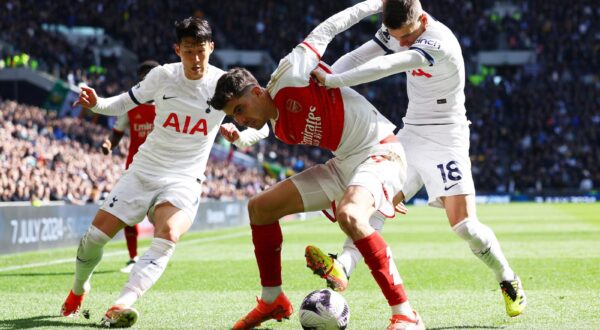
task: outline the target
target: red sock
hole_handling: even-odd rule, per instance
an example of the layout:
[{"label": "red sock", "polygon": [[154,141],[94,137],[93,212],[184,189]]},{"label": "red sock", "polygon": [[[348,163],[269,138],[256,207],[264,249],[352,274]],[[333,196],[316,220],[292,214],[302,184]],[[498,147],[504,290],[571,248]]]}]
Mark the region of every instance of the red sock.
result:
[{"label": "red sock", "polygon": [[252,233],[252,239],[255,249],[254,250],[258,266],[261,280],[261,285],[269,287],[275,286],[279,286],[282,284],[281,273],[281,248],[283,239],[279,222],[267,225],[251,225]]},{"label": "red sock", "polygon": [[124,233],[129,253],[130,259],[134,259],[137,255],[137,244],[138,230],[138,226],[137,224],[133,226],[126,226],[124,229]]},{"label": "red sock", "polygon": [[390,306],[398,305],[407,301],[408,299],[406,294],[399,274],[396,267],[390,250],[384,240],[377,231],[372,234],[354,242],[355,245],[364,257],[365,262],[371,271],[371,273],[380,287]]}]

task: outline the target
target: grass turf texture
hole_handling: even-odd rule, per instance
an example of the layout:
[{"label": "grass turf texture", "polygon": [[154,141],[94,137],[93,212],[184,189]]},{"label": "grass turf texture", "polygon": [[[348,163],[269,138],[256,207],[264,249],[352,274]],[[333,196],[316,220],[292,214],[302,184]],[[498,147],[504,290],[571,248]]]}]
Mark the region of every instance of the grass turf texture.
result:
[{"label": "grass turf texture", "polygon": [[[479,205],[479,218],[494,230],[512,267],[522,278],[529,302],[524,315],[511,319],[506,316],[500,290],[491,272],[471,254],[466,244],[450,230],[442,210],[425,207],[410,207],[409,214],[387,222],[384,231],[384,237],[391,246],[413,306],[420,313],[429,329],[600,329],[600,204],[533,204]],[[260,294],[259,280],[248,227],[208,232],[190,233],[180,242],[168,268],[156,285],[135,305],[142,315],[134,328],[155,329],[227,329],[255,305],[255,296]],[[82,308],[90,310],[91,318],[65,319],[57,316],[72,283],[74,262],[60,259],[74,260],[76,247],[0,257],[0,329],[49,329],[95,327],[103,314],[116,298],[128,276],[119,272],[127,259],[124,241],[106,246],[105,255],[92,279],[92,290]],[[324,281],[312,275],[305,266],[303,252],[306,244],[314,244],[326,251],[339,252],[344,236],[336,225],[323,218],[284,223],[283,268],[284,289],[296,308],[307,293],[324,285]],[[389,308],[365,264],[361,263],[351,278],[350,285],[344,295],[350,305],[351,315],[349,329],[383,329],[388,325]],[[297,309],[291,319],[282,323],[271,321],[262,324],[265,329],[300,329]],[[1,270],[9,267],[55,260],[58,264],[11,270]],[[150,241],[145,240],[140,243],[140,252],[144,251]]]}]

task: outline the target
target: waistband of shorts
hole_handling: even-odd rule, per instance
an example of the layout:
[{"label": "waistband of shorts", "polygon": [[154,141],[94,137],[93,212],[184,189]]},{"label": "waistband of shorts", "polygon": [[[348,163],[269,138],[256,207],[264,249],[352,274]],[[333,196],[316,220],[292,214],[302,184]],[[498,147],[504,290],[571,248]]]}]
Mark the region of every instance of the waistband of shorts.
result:
[{"label": "waistband of shorts", "polygon": [[391,134],[389,135],[380,141],[379,140],[379,144],[395,143],[399,142],[398,138],[393,134]]}]

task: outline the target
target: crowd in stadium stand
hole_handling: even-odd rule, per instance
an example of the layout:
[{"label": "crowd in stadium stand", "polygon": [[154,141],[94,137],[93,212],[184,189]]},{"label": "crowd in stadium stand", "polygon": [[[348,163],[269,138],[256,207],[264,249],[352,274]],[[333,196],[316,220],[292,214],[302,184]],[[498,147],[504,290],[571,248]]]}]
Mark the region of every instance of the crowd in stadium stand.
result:
[{"label": "crowd in stadium stand", "polygon": [[[49,111],[36,107],[0,100],[0,166],[3,170],[0,174],[0,201],[64,201],[77,204],[96,203],[107,194],[123,172],[128,139],[125,139],[111,157],[103,155],[99,149],[100,143],[110,134],[108,129],[81,119],[71,117],[57,118],[56,111]],[[261,191],[275,182],[274,178],[264,176],[256,169],[243,168],[232,163],[210,159],[206,174],[208,179],[203,188],[204,198],[224,200],[245,199]]]},{"label": "crowd in stadium stand", "polygon": [[[503,16],[493,11],[496,1],[459,2],[454,0],[422,1],[425,10],[443,22],[454,31],[462,45],[468,76],[477,75],[480,81],[466,81],[467,115],[471,122],[471,150],[474,178],[478,190],[489,192],[536,192],[552,189],[578,189],[587,191],[600,188],[600,132],[600,81],[599,77],[600,37],[597,32],[600,9],[592,0],[575,1],[563,6],[552,1],[533,0],[514,4],[517,10]],[[315,26],[329,15],[350,5],[351,1],[308,2],[291,0],[277,1],[248,0],[230,2],[226,7],[216,1],[147,2],[143,4],[136,2],[95,1],[92,7],[88,2],[57,0],[44,7],[37,6],[35,1],[7,1],[3,2],[0,12],[0,39],[47,62],[47,70],[63,77],[70,74],[99,88],[101,95],[113,95],[131,86],[131,73],[125,74],[116,61],[106,61],[107,75],[88,75],[86,69],[92,60],[86,44],[79,48],[69,47],[63,39],[41,29],[40,22],[56,23],[68,26],[89,25],[105,28],[106,32],[144,59],[153,58],[163,62],[177,61],[171,47],[174,36],[162,32],[172,30],[173,21],[192,15],[203,16],[210,21],[218,37],[216,47],[268,50],[275,61],[285,55]],[[378,82],[360,86],[356,88],[399,126],[406,110],[405,80],[400,74]],[[323,162],[329,154],[302,147],[287,147],[274,141],[258,154],[255,149],[251,154],[279,164],[285,168],[299,170],[315,162]],[[500,67],[488,74],[482,74],[475,61],[478,51],[500,49],[533,49],[537,58],[536,63],[522,66]],[[324,60],[330,63],[372,37],[381,23],[375,18],[361,23],[336,38],[328,49]],[[229,186],[212,186],[211,193],[220,198],[239,194],[240,189],[250,194],[255,188],[250,179],[234,178]],[[229,177],[222,173],[215,177]]]}]

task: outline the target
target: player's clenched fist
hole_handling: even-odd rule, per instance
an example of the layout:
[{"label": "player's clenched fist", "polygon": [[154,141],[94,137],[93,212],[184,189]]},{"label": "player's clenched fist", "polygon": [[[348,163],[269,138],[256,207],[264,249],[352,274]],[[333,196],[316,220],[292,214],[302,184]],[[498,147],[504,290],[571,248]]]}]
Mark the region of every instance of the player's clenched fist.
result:
[{"label": "player's clenched fist", "polygon": [[325,85],[326,77],[327,73],[324,70],[319,67],[318,67],[311,72],[311,76],[318,81],[321,85]]},{"label": "player's clenched fist", "polygon": [[97,95],[94,89],[86,86],[80,86],[81,91],[80,92],[78,100],[74,102],[73,106],[81,105],[85,108],[90,108],[94,107],[97,103]]},{"label": "player's clenched fist", "polygon": [[232,143],[236,141],[240,137],[238,128],[233,124],[231,123],[225,123],[220,126],[220,134],[228,141]]}]

